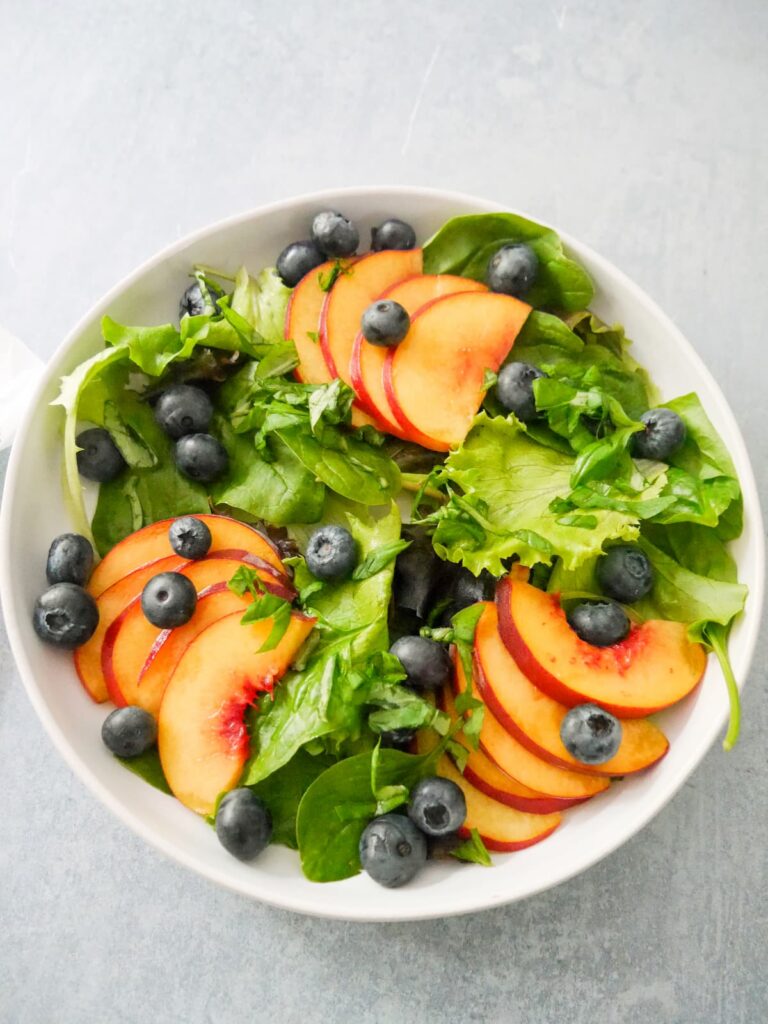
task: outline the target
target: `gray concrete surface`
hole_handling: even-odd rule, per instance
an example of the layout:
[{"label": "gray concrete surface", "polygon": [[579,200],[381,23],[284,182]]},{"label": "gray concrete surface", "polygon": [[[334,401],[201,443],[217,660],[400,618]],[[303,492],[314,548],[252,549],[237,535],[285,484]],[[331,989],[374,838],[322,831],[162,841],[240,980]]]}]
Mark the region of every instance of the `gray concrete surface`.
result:
[{"label": "gray concrete surface", "polygon": [[[711,366],[736,411],[766,492],[767,173],[768,9],[760,0],[522,2],[250,3],[0,0],[0,320],[44,357],[104,289],[162,245],[212,220],[273,198],[336,184],[415,183],[466,189],[530,211],[579,236],[620,265],[669,310]],[[743,740],[731,757],[717,749],[653,824],[607,860],[568,885],[522,904],[457,920],[402,926],[358,926],[301,919],[218,891],[149,850],[93,800],[55,754],[22,691],[4,638],[0,635],[0,789],[0,1023],[5,1024],[229,1024],[241,1021],[330,1022],[461,1021],[536,1024],[760,1024],[768,1018],[765,952],[768,938],[765,635],[745,698]]]}]

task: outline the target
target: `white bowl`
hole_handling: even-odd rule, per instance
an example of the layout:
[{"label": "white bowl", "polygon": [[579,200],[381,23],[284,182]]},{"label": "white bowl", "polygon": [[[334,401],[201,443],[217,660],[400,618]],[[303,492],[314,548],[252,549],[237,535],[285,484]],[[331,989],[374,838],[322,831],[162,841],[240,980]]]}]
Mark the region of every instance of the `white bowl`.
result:
[{"label": "white bowl", "polygon": [[[102,346],[98,323],[105,312],[122,322],[151,324],[173,320],[193,262],[234,270],[242,262],[255,270],[272,263],[286,242],[305,235],[313,214],[320,208],[340,208],[359,224],[364,245],[369,228],[386,216],[398,216],[412,223],[423,241],[450,216],[504,208],[466,195],[404,187],[354,189],[317,194],[273,204],[220,223],[174,245],[152,258],[104,297],[69,335],[51,360],[17,436],[9,464],[0,527],[0,591],[10,643],[32,704],[63,757],[95,795],[139,835],[186,867],[237,892],[292,910],[329,917],[372,921],[422,919],[472,911],[518,900],[567,880],[609,854],[645,825],[675,794],[721,732],[728,713],[723,675],[712,657],[702,686],[678,707],[658,717],[672,744],[666,759],[644,775],[613,786],[609,793],[567,813],[562,827],[542,844],[510,855],[495,856],[495,868],[434,864],[409,886],[393,891],[382,889],[363,875],[343,882],[321,885],[304,880],[296,853],[274,846],[251,866],[229,857],[207,825],[171,798],[151,788],[116,762],[101,744],[100,727],[106,710],[93,704],[77,681],[70,657],[47,648],[36,639],[31,626],[32,605],[44,585],[44,563],[50,538],[70,527],[60,485],[60,410],[50,408],[60,377]],[[731,650],[735,674],[742,683],[747,676],[761,617],[764,569],[763,530],[754,478],[742,436],[718,386],[689,343],[659,308],[629,279],[586,246],[565,237],[567,247],[591,274],[598,288],[593,308],[605,321],[621,321],[635,342],[634,354],[647,367],[666,398],[695,389],[733,456],[744,493],[746,530],[733,546],[741,580],[751,588],[747,611],[732,631]]]}]

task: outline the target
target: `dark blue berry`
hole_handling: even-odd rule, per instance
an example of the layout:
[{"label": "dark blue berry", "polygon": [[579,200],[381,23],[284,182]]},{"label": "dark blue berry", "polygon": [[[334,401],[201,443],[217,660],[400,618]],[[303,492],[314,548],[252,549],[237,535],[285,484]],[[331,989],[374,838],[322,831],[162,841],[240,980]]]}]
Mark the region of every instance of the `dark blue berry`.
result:
[{"label": "dark blue berry", "polygon": [[562,720],[560,734],[564,746],[573,757],[584,764],[595,765],[604,763],[612,758],[618,750],[622,740],[622,729],[621,722],[611,714],[594,704],[583,704],[570,709]]},{"label": "dark blue berry", "polygon": [[195,280],[184,292],[180,301],[179,312],[180,319],[184,316],[214,315],[220,311],[215,293],[211,290],[203,288],[200,282]]},{"label": "dark blue berry", "polygon": [[652,588],[654,580],[653,568],[646,554],[636,545],[618,545],[609,549],[597,562],[596,577],[601,590],[609,597],[624,604],[630,604],[647,595]]},{"label": "dark blue berry", "polygon": [[46,566],[46,575],[49,584],[66,582],[83,586],[87,583],[93,567],[94,555],[91,543],[81,535],[73,533],[65,533],[55,538],[49,549]]},{"label": "dark blue berry", "polygon": [[404,685],[418,691],[435,691],[444,685],[449,678],[452,666],[451,660],[446,648],[434,640],[419,636],[403,636],[390,646],[390,652],[399,659],[406,674]]},{"label": "dark blue berry", "polygon": [[383,299],[375,302],[368,307],[363,314],[361,321],[362,334],[369,343],[379,346],[393,347],[399,344],[406,336],[410,327],[410,317],[405,308],[396,301]]},{"label": "dark blue berry", "polygon": [[315,244],[309,240],[292,242],[279,255],[276,264],[278,274],[285,285],[290,288],[295,287],[303,277],[324,262],[325,258]]},{"label": "dark blue berry", "polygon": [[411,819],[421,831],[431,836],[443,836],[456,831],[464,824],[467,812],[465,796],[460,787],[453,781],[435,776],[421,780],[411,791],[408,814]]},{"label": "dark blue berry", "polygon": [[83,645],[89,640],[95,631],[99,620],[99,612],[95,601],[91,595],[80,586],[69,582],[61,582],[53,585],[39,597],[35,604],[33,612],[33,627],[38,637],[46,643],[65,649],[74,649]]},{"label": "dark blue berry", "polygon": [[359,234],[355,225],[341,214],[335,211],[327,210],[316,215],[312,224],[312,239],[316,246],[326,257],[335,258],[350,256],[356,252],[359,242]]},{"label": "dark blue berry", "polygon": [[415,735],[415,730],[411,728],[402,728],[381,733],[380,740],[382,748],[386,748],[400,750],[406,752],[410,752]]},{"label": "dark blue berry", "polygon": [[416,235],[412,226],[398,218],[389,218],[381,223],[378,227],[373,228],[371,234],[371,247],[372,251],[393,250],[409,250],[414,248],[416,244]]},{"label": "dark blue berry", "polygon": [[426,861],[427,843],[425,836],[408,817],[397,813],[391,813],[376,818],[367,825],[360,839],[359,852],[362,867],[374,881],[383,886],[392,888],[401,886],[414,878]]},{"label": "dark blue berry", "polygon": [[169,537],[171,546],[174,552],[181,557],[195,560],[204,558],[210,549],[212,538],[209,527],[202,520],[192,516],[185,516],[175,520],[169,529]]},{"label": "dark blue berry", "polygon": [[451,590],[451,601],[455,613],[462,609],[481,601],[488,601],[493,600],[496,588],[496,580],[488,570],[482,570],[479,576],[475,576],[470,570],[464,567],[459,567],[455,573]]},{"label": "dark blue berry", "polygon": [[621,641],[628,635],[630,628],[630,620],[622,607],[613,600],[581,602],[570,609],[566,617],[571,627],[582,640],[589,644],[602,647],[611,646]]},{"label": "dark blue berry", "polygon": [[502,246],[491,258],[487,266],[486,281],[492,291],[516,297],[523,297],[534,282],[538,269],[538,259],[532,248],[523,242]]},{"label": "dark blue berry", "polygon": [[642,414],[640,419],[645,425],[645,429],[632,436],[632,453],[635,457],[663,461],[667,460],[678,451],[685,441],[686,433],[685,424],[679,415],[672,410],[664,408],[650,410]]},{"label": "dark blue berry", "polygon": [[102,727],[102,739],[105,745],[114,755],[124,758],[138,757],[154,746],[157,736],[157,725],[152,715],[140,706],[126,706],[111,712],[104,721]]},{"label": "dark blue berry", "polygon": [[340,526],[331,525],[322,527],[314,531],[309,540],[306,552],[306,563],[309,570],[316,578],[326,581],[347,579],[357,564],[358,556],[356,543],[348,530]]},{"label": "dark blue berry", "polygon": [[97,482],[104,483],[115,479],[126,466],[125,460],[106,429],[96,427],[87,429],[76,436],[76,443],[79,449],[76,456],[79,473],[86,478]]},{"label": "dark blue berry", "polygon": [[196,433],[186,435],[177,441],[174,450],[174,458],[177,468],[190,479],[204,483],[210,483],[220,478],[228,469],[228,458],[227,451],[217,439],[206,433]]},{"label": "dark blue berry", "polygon": [[505,410],[514,414],[521,422],[526,423],[532,421],[537,415],[533,386],[535,380],[547,376],[544,372],[530,364],[522,362],[512,362],[505,365],[499,373],[496,388],[496,394],[500,403]]},{"label": "dark blue berry", "polygon": [[250,788],[242,787],[228,792],[220,802],[216,813],[215,828],[218,839],[224,848],[232,855],[242,861],[250,861],[256,857],[269,845],[273,831],[272,816],[264,803]]},{"label": "dark blue berry", "polygon": [[154,411],[155,419],[166,434],[175,440],[190,434],[207,432],[213,415],[213,407],[210,399],[203,389],[187,384],[178,384],[169,388],[160,395],[155,405]]},{"label": "dark blue berry", "polygon": [[176,572],[164,572],[156,575],[147,582],[141,594],[141,605],[144,615],[151,624],[161,629],[175,628],[188,622],[194,613],[197,601],[197,594],[194,585],[188,577]]}]

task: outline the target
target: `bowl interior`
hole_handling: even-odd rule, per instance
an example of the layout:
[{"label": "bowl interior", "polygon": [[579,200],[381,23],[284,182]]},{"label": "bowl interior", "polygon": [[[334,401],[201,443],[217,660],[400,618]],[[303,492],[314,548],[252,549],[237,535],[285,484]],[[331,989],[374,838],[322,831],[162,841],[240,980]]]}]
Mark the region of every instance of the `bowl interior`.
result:
[{"label": "bowl interior", "polygon": [[[150,324],[174,320],[191,264],[198,262],[233,272],[242,263],[255,270],[271,263],[289,240],[306,235],[311,215],[324,206],[340,208],[359,223],[364,244],[371,226],[389,215],[411,221],[423,241],[451,215],[503,208],[465,196],[406,188],[402,189],[357,189],[302,198],[261,209],[197,234],[152,259],[102,300],[62,345],[53,359],[16,440],[6,481],[0,540],[0,591],[11,644],[33,704],[63,756],[98,797],[140,835],[189,868],[236,891],[291,909],[331,917],[370,920],[414,919],[458,913],[519,899],[567,879],[619,846],[653,816],[679,788],[721,730],[727,713],[724,680],[712,658],[702,686],[681,705],[657,717],[672,742],[668,757],[646,775],[616,784],[609,793],[567,813],[562,827],[544,843],[511,855],[495,857],[495,869],[435,864],[410,886],[390,893],[362,876],[330,886],[305,881],[295,853],[273,846],[251,867],[232,859],[218,843],[212,830],[171,798],[157,792],[116,763],[99,741],[105,711],[90,702],[77,680],[69,657],[47,649],[35,639],[30,623],[32,603],[44,586],[44,561],[50,539],[70,526],[60,486],[60,410],[50,408],[60,377],[102,346],[98,324],[104,312],[123,322]],[[742,580],[751,587],[747,613],[735,626],[730,647],[737,679],[746,677],[760,619],[763,576],[762,527],[754,480],[742,438],[726,402],[708,371],[670,320],[619,271],[578,242],[566,239],[569,250],[590,270],[598,289],[593,308],[605,321],[622,321],[634,343],[633,354],[648,368],[666,399],[695,389],[732,454],[745,492],[746,530],[733,547]]]}]

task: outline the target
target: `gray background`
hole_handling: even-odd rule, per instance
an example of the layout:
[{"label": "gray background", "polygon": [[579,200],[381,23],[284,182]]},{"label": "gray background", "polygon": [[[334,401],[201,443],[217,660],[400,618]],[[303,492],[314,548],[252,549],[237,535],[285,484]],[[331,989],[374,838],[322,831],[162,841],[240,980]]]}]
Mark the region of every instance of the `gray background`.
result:
[{"label": "gray background", "polygon": [[[44,357],[101,293],[155,250],[210,221],[272,199],[327,186],[369,183],[411,183],[464,189],[524,209],[575,234],[621,266],[676,319],[714,371],[741,422],[765,494],[766,271],[768,8],[762,0],[609,2],[321,3],[0,0],[0,320]],[[459,919],[413,925],[359,926],[310,920],[249,903],[189,875],[146,847],[96,803],[55,754],[24,696],[4,639],[0,634],[0,786],[4,797],[0,846],[0,1020],[3,1024],[280,1021],[559,1022],[762,1022],[768,1018],[765,948],[768,938],[765,635],[746,695],[742,744],[728,757],[718,748],[656,821],[613,856],[573,882],[520,905]]]}]

